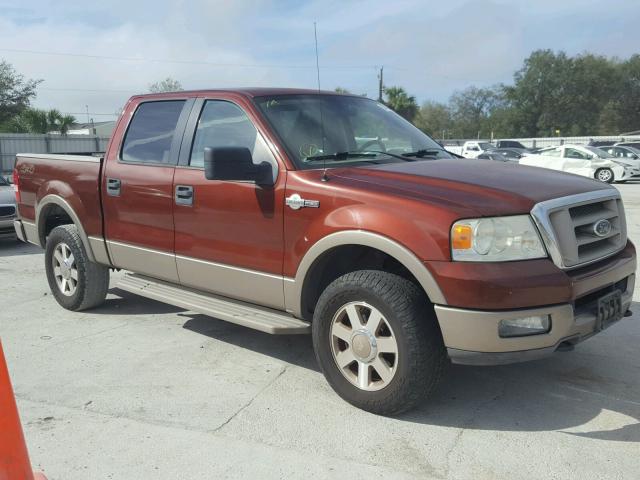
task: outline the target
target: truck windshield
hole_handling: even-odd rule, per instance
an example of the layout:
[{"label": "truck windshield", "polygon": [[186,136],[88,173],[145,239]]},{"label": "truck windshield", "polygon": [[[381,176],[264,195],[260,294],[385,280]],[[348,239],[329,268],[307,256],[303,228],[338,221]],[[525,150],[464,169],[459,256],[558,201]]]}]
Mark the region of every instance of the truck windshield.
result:
[{"label": "truck windshield", "polygon": [[427,160],[437,158],[454,158],[435,141],[384,105],[363,97],[322,94],[296,94],[258,97],[254,100],[278,135],[290,156],[301,170],[335,166]]}]

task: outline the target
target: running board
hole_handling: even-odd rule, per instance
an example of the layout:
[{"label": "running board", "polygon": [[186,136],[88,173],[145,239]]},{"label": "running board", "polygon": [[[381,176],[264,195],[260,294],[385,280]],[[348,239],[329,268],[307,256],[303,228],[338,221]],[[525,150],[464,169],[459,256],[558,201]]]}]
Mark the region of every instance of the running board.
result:
[{"label": "running board", "polygon": [[271,334],[310,334],[310,324],[282,312],[208,294],[140,275],[127,273],[116,286],[122,290],[161,302],[183,308],[236,324]]}]

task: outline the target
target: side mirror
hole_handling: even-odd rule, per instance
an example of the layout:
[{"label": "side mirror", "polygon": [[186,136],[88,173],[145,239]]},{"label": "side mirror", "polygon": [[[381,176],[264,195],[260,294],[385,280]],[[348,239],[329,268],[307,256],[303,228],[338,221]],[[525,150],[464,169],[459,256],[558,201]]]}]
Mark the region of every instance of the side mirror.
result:
[{"label": "side mirror", "polygon": [[254,164],[250,150],[245,147],[237,147],[206,147],[204,150],[204,162],[205,178],[209,180],[244,181],[251,181],[262,186],[274,186],[272,166],[267,162],[263,162],[259,164]]}]

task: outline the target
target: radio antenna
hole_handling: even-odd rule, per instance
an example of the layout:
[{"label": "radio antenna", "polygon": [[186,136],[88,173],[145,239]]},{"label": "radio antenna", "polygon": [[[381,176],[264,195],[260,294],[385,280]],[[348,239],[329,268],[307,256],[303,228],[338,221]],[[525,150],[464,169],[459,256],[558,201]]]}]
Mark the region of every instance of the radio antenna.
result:
[{"label": "radio antenna", "polygon": [[314,24],[314,31],[315,49],[316,63],[317,77],[317,81],[318,91],[320,94],[321,88],[320,78],[319,59],[318,47],[317,32],[317,25],[315,21]]},{"label": "radio antenna", "polygon": [[[321,90],[320,74],[319,63],[318,43],[317,36],[317,25],[314,21],[314,29],[315,51],[316,61],[317,81],[317,85],[318,93],[320,96]],[[320,112],[321,133],[322,149],[322,155],[326,157],[325,147],[325,136],[323,116],[322,100],[318,96],[318,101]],[[323,168],[322,181],[326,182],[328,179],[326,165],[326,158],[323,161]]]}]

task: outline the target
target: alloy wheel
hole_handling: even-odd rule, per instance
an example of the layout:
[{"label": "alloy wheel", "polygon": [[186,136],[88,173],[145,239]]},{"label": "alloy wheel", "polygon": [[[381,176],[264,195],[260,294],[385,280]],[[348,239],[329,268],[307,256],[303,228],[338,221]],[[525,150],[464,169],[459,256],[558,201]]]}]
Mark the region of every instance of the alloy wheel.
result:
[{"label": "alloy wheel", "polygon": [[77,290],[78,280],[78,272],[74,256],[69,246],[65,243],[60,243],[55,247],[52,259],[54,278],[59,289],[65,296],[73,296]]},{"label": "alloy wheel", "polygon": [[330,338],[332,354],[335,362],[343,376],[352,384],[361,390],[370,391],[380,390],[388,385],[396,375],[398,360],[398,344],[391,326],[380,311],[374,307],[364,302],[352,302],[340,308],[332,320]]}]

